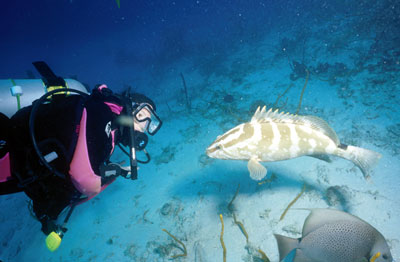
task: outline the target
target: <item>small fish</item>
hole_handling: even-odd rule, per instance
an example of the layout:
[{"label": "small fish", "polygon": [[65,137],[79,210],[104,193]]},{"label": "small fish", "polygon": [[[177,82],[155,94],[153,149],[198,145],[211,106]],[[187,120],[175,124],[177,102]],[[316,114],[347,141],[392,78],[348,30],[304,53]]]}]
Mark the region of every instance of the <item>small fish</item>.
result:
[{"label": "small fish", "polygon": [[371,170],[381,157],[381,154],[365,149],[353,146],[341,144],[336,133],[323,119],[313,116],[301,116],[270,110],[267,110],[265,106],[261,109],[258,107],[250,122],[240,124],[216,139],[206,150],[207,155],[212,158],[223,159],[248,160],[248,168],[251,178],[255,180],[261,180],[267,173],[267,169],[258,162],[267,162],[285,160],[302,156],[310,156],[322,159],[332,155],[338,156],[349,160],[359,167],[366,178],[370,176]]},{"label": "small fish", "polygon": [[338,210],[328,209],[306,209],[311,211],[304,223],[301,238],[297,239],[275,234],[278,245],[280,260],[281,261],[290,253],[295,249],[295,254],[293,262],[338,262],[392,262],[393,260],[388,244],[382,234],[369,224],[357,217]]}]

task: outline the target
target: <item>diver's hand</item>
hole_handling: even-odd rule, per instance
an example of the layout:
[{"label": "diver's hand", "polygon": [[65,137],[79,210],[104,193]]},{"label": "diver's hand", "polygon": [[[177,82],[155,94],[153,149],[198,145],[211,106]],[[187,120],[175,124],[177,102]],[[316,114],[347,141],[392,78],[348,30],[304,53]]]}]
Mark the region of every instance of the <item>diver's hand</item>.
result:
[{"label": "diver's hand", "polygon": [[131,173],[130,166],[126,166],[126,167],[119,165],[121,164],[114,163],[110,163],[106,165],[102,165],[99,167],[100,173],[100,175],[104,181],[109,181],[114,179],[119,176],[123,176],[125,178],[129,177]]}]

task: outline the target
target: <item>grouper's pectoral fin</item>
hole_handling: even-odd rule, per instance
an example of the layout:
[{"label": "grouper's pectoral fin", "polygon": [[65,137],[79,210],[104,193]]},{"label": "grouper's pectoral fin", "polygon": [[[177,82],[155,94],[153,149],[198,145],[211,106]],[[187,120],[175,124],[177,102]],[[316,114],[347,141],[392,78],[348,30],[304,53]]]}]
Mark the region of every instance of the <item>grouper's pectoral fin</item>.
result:
[{"label": "grouper's pectoral fin", "polygon": [[250,173],[250,177],[254,180],[256,180],[258,181],[262,179],[266,176],[267,172],[267,170],[264,166],[260,164],[257,158],[251,158],[248,163],[248,169]]}]

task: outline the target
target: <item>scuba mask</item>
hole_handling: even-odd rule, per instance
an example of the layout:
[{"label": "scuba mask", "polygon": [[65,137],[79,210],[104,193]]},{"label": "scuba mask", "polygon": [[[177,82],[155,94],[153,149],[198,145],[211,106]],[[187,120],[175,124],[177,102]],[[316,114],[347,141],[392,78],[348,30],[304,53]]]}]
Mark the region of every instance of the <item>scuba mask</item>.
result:
[{"label": "scuba mask", "polygon": [[[130,115],[129,113],[119,116],[117,119],[117,123],[121,126],[122,132],[122,136],[121,143],[125,146],[130,146],[134,145],[135,149],[139,151],[144,150],[148,142],[148,135],[153,136],[160,129],[162,125],[162,121],[155,112],[150,104],[146,103],[139,103],[132,102],[131,108],[135,108]],[[131,128],[134,134],[135,139],[131,145],[129,134]]]},{"label": "scuba mask", "polygon": [[[133,115],[133,119],[138,123],[139,127],[142,131],[146,131],[149,135],[153,135],[161,128],[162,122],[151,106],[152,105],[145,103],[143,103],[138,105],[132,114]],[[134,108],[135,105],[136,107],[136,103],[132,103]]]}]

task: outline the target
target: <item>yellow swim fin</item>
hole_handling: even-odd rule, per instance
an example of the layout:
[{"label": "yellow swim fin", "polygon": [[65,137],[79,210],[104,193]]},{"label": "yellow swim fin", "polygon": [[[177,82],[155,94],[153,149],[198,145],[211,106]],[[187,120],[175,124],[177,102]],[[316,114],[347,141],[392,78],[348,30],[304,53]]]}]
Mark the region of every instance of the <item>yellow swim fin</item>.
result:
[{"label": "yellow swim fin", "polygon": [[119,9],[120,7],[120,0],[116,0],[116,2]]}]

